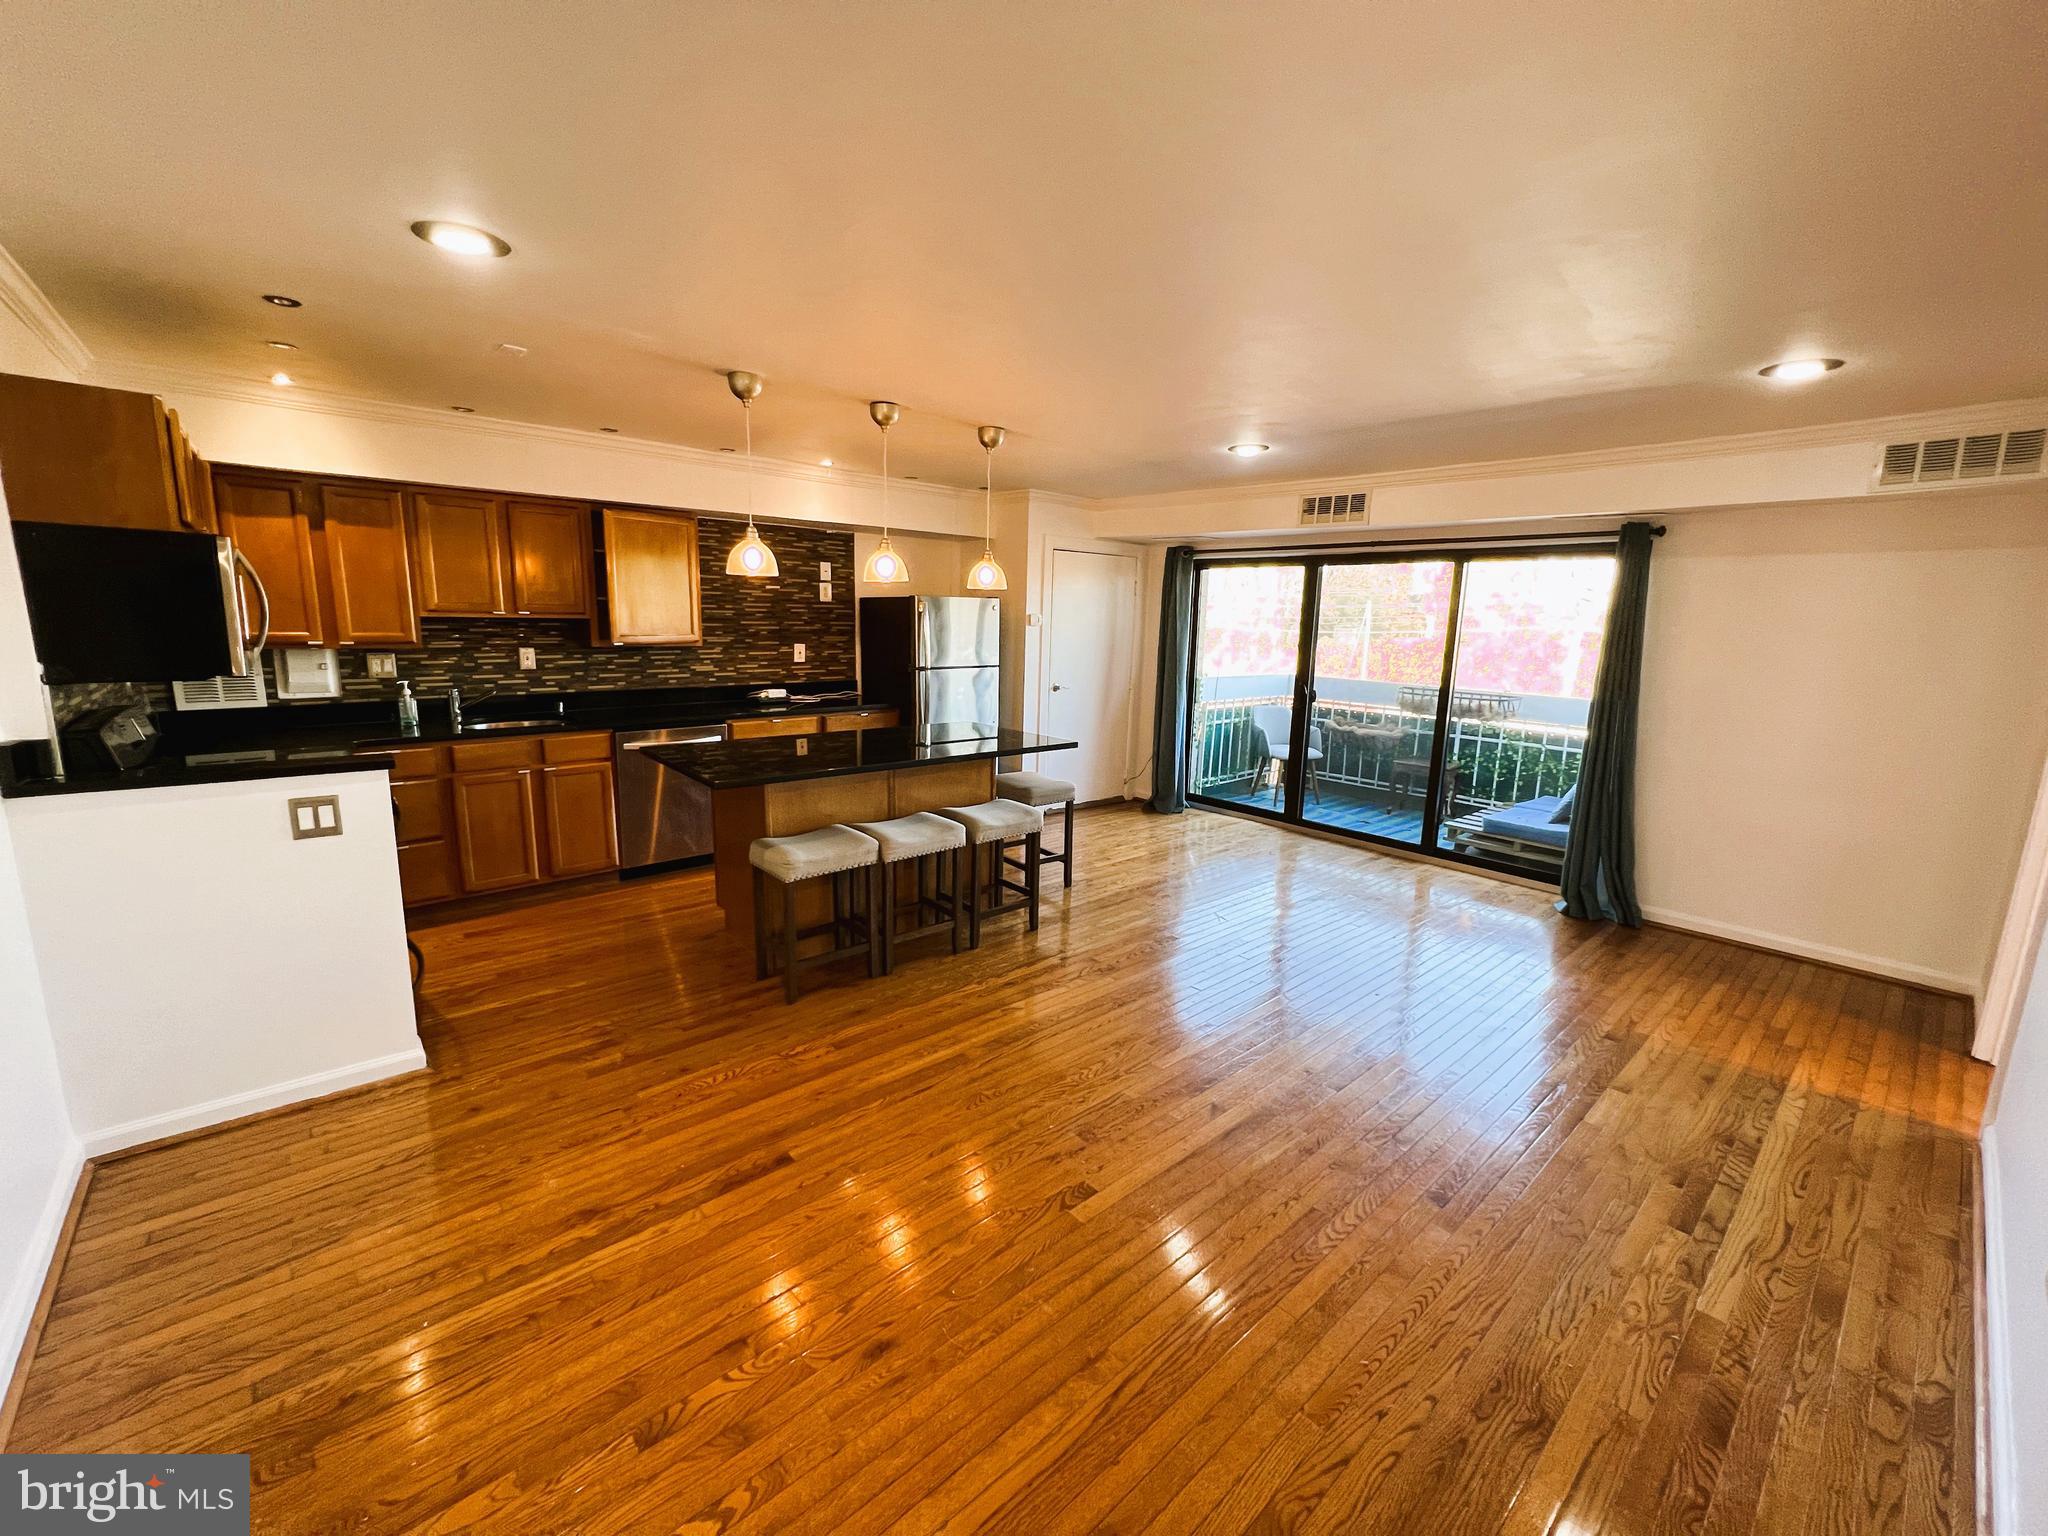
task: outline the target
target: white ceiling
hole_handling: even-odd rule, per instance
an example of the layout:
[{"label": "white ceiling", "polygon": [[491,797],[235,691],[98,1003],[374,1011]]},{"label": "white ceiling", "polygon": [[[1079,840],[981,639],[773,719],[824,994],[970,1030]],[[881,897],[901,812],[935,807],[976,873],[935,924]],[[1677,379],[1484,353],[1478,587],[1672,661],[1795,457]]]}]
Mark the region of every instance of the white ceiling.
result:
[{"label": "white ceiling", "polygon": [[[0,239],[100,359],[262,379],[280,361],[266,337],[301,343],[282,365],[316,389],[714,447],[738,441],[722,368],[765,372],[756,446],[772,454],[874,468],[870,396],[903,402],[892,468],[958,484],[979,484],[975,421],[1009,425],[998,483],[1109,495],[1671,441],[2048,393],[2048,116],[2040,9],[2017,0],[1935,5],[1763,0],[1690,7],[1590,0],[1424,6],[1159,0],[863,5],[824,0],[547,4],[396,0],[118,4],[41,0],[0,18]],[[422,216],[475,221],[511,240],[507,261],[458,262],[407,233]],[[1840,354],[1851,366],[1803,391],[1762,384],[1753,370],[1780,355]],[[1277,445],[1250,463],[1219,451],[1245,437]],[[295,313],[257,302],[269,290],[304,299]]]}]

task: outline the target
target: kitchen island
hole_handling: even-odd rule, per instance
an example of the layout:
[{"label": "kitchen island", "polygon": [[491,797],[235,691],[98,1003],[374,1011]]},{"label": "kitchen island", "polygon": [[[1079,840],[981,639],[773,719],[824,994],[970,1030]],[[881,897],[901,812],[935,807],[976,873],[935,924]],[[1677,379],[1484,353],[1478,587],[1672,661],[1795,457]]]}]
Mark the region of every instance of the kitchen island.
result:
[{"label": "kitchen island", "polygon": [[890,728],[834,734],[672,745],[645,749],[648,757],[711,790],[716,894],[729,931],[752,937],[754,912],[749,847],[757,837],[793,835],[837,823],[881,821],[915,812],[980,803],[993,798],[997,759],[1075,748],[1078,742],[1007,729],[957,740],[921,741],[912,729]]}]

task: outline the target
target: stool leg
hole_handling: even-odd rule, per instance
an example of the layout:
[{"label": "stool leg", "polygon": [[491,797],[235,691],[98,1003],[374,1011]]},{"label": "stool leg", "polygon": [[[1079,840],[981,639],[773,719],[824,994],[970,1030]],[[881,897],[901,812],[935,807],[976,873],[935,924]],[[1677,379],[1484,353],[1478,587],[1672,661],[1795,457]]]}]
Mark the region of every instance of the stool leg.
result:
[{"label": "stool leg", "polygon": [[890,866],[879,860],[870,872],[867,908],[867,930],[869,970],[870,978],[888,974],[893,966],[893,917],[889,900]]},{"label": "stool leg", "polygon": [[1071,798],[1065,803],[1062,854],[1063,885],[1070,888],[1073,882],[1074,870],[1074,822],[1075,802]]},{"label": "stool leg", "polygon": [[970,949],[978,949],[980,942],[981,895],[980,890],[981,843],[970,842],[966,848],[968,876],[966,890],[966,901],[969,943]]},{"label": "stool leg", "polygon": [[937,856],[934,873],[935,887],[943,881],[945,901],[952,919],[950,937],[950,953],[958,955],[961,945],[961,915],[959,901],[961,852],[956,850],[949,861],[944,854]]},{"label": "stool leg", "polygon": [[752,885],[754,908],[754,935],[756,970],[756,981],[765,979],[769,972],[766,880],[762,871],[757,867],[752,870]]},{"label": "stool leg", "polygon": [[1042,862],[1041,856],[1042,833],[1034,832],[1026,837],[1026,851],[1028,902],[1028,926],[1031,931],[1037,931],[1040,925],[1040,897]]},{"label": "stool leg", "polygon": [[787,882],[782,887],[783,903],[783,970],[786,1003],[794,1003],[798,996],[797,972],[798,968],[797,905],[795,882]]}]

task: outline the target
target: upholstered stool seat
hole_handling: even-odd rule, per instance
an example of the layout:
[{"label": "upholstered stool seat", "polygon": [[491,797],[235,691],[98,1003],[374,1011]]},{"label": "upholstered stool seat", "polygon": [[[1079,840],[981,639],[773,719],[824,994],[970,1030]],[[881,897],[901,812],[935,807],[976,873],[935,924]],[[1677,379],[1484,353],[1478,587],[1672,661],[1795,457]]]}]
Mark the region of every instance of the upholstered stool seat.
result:
[{"label": "upholstered stool seat", "polygon": [[[949,935],[952,950],[957,954],[966,904],[959,896],[972,885],[964,868],[968,834],[962,822],[929,812],[918,812],[880,822],[850,824],[852,829],[874,840],[880,851],[878,935],[883,975],[893,971],[898,943],[941,934]],[[891,867],[907,862],[913,864],[910,899],[897,901],[898,881]],[[908,926],[899,926],[899,918],[909,917]]]},{"label": "upholstered stool seat", "polygon": [[1070,887],[1073,883],[1074,821],[1076,785],[1032,770],[997,774],[995,781],[998,796],[1042,809],[1057,805],[1064,806],[1062,841],[1057,851],[1041,846],[1041,857],[1044,862],[1062,865],[1063,885]]},{"label": "upholstered stool seat", "polygon": [[[766,977],[769,967],[769,882],[781,886],[780,950],[786,1001],[797,1000],[799,967],[866,954],[870,975],[878,974],[881,956],[877,924],[881,895],[874,873],[879,869],[880,847],[876,840],[842,824],[799,834],[757,838],[750,844],[749,859],[753,867],[757,977]],[[823,878],[831,882],[831,910],[827,921],[808,928],[798,926],[797,887],[804,882]],[[799,956],[801,941],[827,935],[831,944],[820,953]],[[853,879],[855,871],[870,871],[866,878]]]},{"label": "upholstered stool seat", "polygon": [[[1043,811],[1015,800],[999,798],[975,805],[943,808],[937,814],[962,824],[968,841],[969,898],[967,905],[970,948],[979,946],[982,918],[1020,909],[1027,911],[1030,930],[1039,928],[1040,859]],[[1025,844],[1024,884],[1019,884],[1008,877],[1005,845],[1020,840]],[[1012,893],[1019,899],[1005,900],[1005,893]]]}]

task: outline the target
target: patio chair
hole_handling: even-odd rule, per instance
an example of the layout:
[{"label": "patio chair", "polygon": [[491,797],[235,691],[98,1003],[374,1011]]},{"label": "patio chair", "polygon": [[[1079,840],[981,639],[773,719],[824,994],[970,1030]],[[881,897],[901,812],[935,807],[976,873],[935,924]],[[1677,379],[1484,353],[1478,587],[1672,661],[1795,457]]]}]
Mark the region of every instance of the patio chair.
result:
[{"label": "patio chair", "polygon": [[[1263,760],[1253,779],[1252,794],[1256,795],[1270,769],[1273,783],[1272,803],[1278,806],[1284,782],[1284,771],[1289,757],[1291,734],[1291,708],[1283,705],[1255,705],[1249,712],[1252,723],[1264,739]],[[1324,760],[1322,729],[1310,724],[1305,767],[1305,780],[1308,794],[1319,803],[1320,795],[1316,777],[1316,765]]]}]

